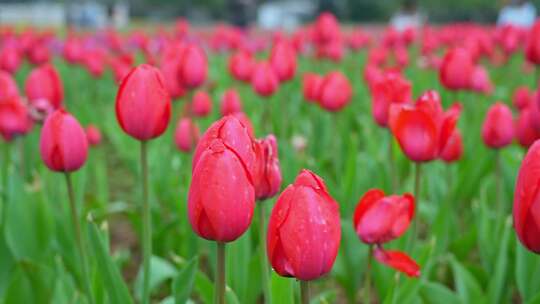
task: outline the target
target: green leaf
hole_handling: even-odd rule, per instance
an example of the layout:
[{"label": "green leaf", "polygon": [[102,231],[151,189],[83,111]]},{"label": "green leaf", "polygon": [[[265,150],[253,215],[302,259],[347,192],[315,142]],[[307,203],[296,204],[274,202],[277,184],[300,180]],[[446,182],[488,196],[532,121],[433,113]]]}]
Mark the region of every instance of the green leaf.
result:
[{"label": "green leaf", "polygon": [[290,278],[285,278],[278,275],[274,272],[272,272],[271,277],[271,283],[272,303],[278,303],[276,304],[285,303],[294,303],[293,282]]},{"label": "green leaf", "polygon": [[231,288],[227,286],[225,292],[225,299],[227,304],[240,304],[240,302],[238,299],[238,298],[234,292]]},{"label": "green leaf", "polygon": [[[150,263],[150,279],[149,283],[151,292],[168,279],[171,279],[177,275],[176,269],[171,263],[166,260],[156,256],[151,256]],[[136,296],[139,300],[142,296],[142,285],[143,275],[142,277],[143,269],[141,264],[135,283]]]},{"label": "green leaf", "polygon": [[473,275],[453,256],[450,256],[450,262],[453,270],[454,276],[454,280],[459,296],[463,302],[468,303],[487,303],[486,299],[479,284]]},{"label": "green leaf", "polygon": [[489,283],[488,289],[489,303],[500,303],[502,294],[505,289],[505,282],[507,277],[508,259],[510,232],[512,229],[511,224],[511,220],[512,219],[508,218],[504,226],[504,230],[498,250],[498,255],[493,275]]},{"label": "green leaf", "polygon": [[423,299],[426,304],[459,304],[463,303],[459,297],[452,291],[445,286],[439,283],[433,282],[427,282],[421,287],[420,293]]},{"label": "green leaf", "polygon": [[188,262],[178,274],[173,281],[172,286],[172,290],[174,297],[174,303],[179,304],[184,304],[189,299],[193,286],[195,280],[195,276],[198,270],[198,256],[195,256]]}]

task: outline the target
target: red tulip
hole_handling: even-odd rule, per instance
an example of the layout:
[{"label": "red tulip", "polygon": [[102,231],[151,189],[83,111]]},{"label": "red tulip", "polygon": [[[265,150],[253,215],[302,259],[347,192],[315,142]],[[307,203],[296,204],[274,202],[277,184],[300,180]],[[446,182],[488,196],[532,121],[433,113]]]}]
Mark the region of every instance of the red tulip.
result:
[{"label": "red tulip", "polygon": [[477,92],[489,95],[493,90],[493,86],[489,77],[489,75],[486,69],[480,65],[477,65],[474,70],[471,76],[471,80],[470,89]]},{"label": "red tulip", "polygon": [[276,74],[268,62],[261,62],[256,64],[252,74],[251,83],[253,88],[256,93],[262,96],[269,96],[275,93],[278,88],[279,84],[279,80]]},{"label": "red tulip", "polygon": [[235,89],[229,89],[224,92],[224,93],[221,98],[221,102],[220,111],[222,116],[224,116],[242,111],[242,103],[240,97],[240,96]]},{"label": "red tulip", "polygon": [[208,93],[204,91],[197,91],[193,96],[192,100],[191,109],[192,113],[197,117],[204,117],[206,116],[211,112],[212,108],[212,102],[210,97]]},{"label": "red tulip", "polygon": [[243,112],[236,112],[229,115],[233,116],[239,120],[242,125],[247,129],[248,135],[252,138],[254,138],[254,128],[252,123],[248,116]]},{"label": "red tulip", "polygon": [[538,139],[540,139],[540,131],[535,128],[532,123],[531,113],[530,109],[527,108],[522,110],[519,114],[517,119],[515,123],[515,134],[519,144],[527,149],[531,145]]},{"label": "red tulip", "polygon": [[33,123],[29,115],[28,107],[23,103],[18,95],[13,95],[0,101],[0,134],[6,141],[10,141],[16,136],[26,134],[32,127]]},{"label": "red tulip", "polygon": [[323,81],[322,77],[316,74],[312,73],[307,73],[303,75],[303,94],[305,99],[310,102],[316,102],[319,100],[320,88]]},{"label": "red tulip", "polygon": [[1,69],[10,73],[13,74],[16,72],[20,65],[21,61],[21,56],[18,49],[16,47],[12,46],[4,46],[0,52],[0,69]]},{"label": "red tulip", "polygon": [[35,65],[39,65],[44,64],[49,61],[50,57],[50,52],[47,46],[42,43],[39,43],[30,48],[30,49],[28,53],[28,58],[31,63]]},{"label": "red tulip", "polygon": [[374,255],[375,259],[381,263],[386,265],[399,271],[405,274],[410,277],[420,277],[420,268],[418,264],[411,258],[406,254],[402,252],[398,251],[387,251],[377,246],[374,251]]},{"label": "red tulip", "polygon": [[336,112],[340,110],[344,107],[349,103],[352,96],[352,89],[351,85],[349,81],[342,73],[338,72],[331,72],[325,76],[321,84],[320,90],[319,103],[320,106],[325,109],[332,112]]},{"label": "red tulip", "polygon": [[312,172],[304,169],[298,176],[293,184],[287,187],[279,197],[273,209],[269,220],[267,236],[267,254],[273,268],[281,276],[293,277],[304,281],[317,279],[330,271],[337,255],[341,237],[341,229],[339,211],[339,205],[329,194],[323,180]]},{"label": "red tulip", "polygon": [[64,42],[63,51],[63,55],[65,59],[68,63],[73,64],[80,62],[83,58],[84,54],[84,51],[83,46],[79,39],[73,38],[69,38]]},{"label": "red tulip", "polygon": [[62,105],[64,95],[62,82],[58,73],[52,65],[47,63],[32,70],[25,82],[25,93],[30,103],[34,104],[42,100],[46,101],[52,108],[57,109]]},{"label": "red tulip", "polygon": [[470,88],[471,79],[475,69],[475,66],[470,52],[465,49],[459,48],[455,48],[448,51],[444,57],[439,72],[439,77],[442,84],[449,90],[461,90]]},{"label": "red tulip", "polygon": [[529,149],[522,162],[517,177],[514,193],[513,218],[515,231],[521,243],[529,250],[536,253],[540,253],[540,222],[537,220],[539,203],[538,197],[540,182],[540,142],[536,141]]},{"label": "red tulip", "polygon": [[236,80],[248,82],[251,80],[252,72],[254,68],[255,63],[250,53],[246,51],[240,51],[230,57],[228,66],[231,74]]},{"label": "red tulip", "polygon": [[239,237],[248,229],[253,215],[255,199],[255,191],[252,178],[255,162],[255,155],[251,138],[247,133],[246,128],[235,118],[231,116],[226,116],[209,127],[198,143],[193,158],[193,175],[188,196],[188,212],[189,220],[194,231],[200,236],[206,239],[222,242],[228,242],[233,241]]},{"label": "red tulip", "polygon": [[5,100],[11,98],[18,96],[19,96],[19,91],[16,83],[12,76],[8,73],[0,70],[0,104]]},{"label": "red tulip", "polygon": [[163,76],[159,70],[147,64],[142,64],[132,70],[124,79],[121,84],[116,97],[116,113],[117,119],[122,129],[129,135],[139,140],[144,141],[160,136],[166,130],[170,118],[171,106],[170,98],[165,87]]},{"label": "red tulip", "polygon": [[529,88],[525,86],[519,86],[514,92],[512,99],[513,106],[520,110],[526,109],[529,105],[529,104],[533,102],[533,92],[531,92]]},{"label": "red tulip", "polygon": [[372,114],[377,124],[382,127],[386,127],[388,123],[389,109],[391,104],[407,104],[411,102],[412,98],[411,83],[396,73],[390,72],[385,72],[382,76],[373,86],[371,89],[372,101]]},{"label": "red tulip", "polygon": [[445,146],[442,148],[440,157],[443,161],[447,163],[451,163],[457,161],[462,158],[463,150],[462,136],[460,132],[456,129],[449,138]]},{"label": "red tulip", "polygon": [[190,88],[194,88],[202,85],[206,81],[207,75],[207,71],[208,67],[206,55],[203,49],[197,45],[193,44],[186,46],[182,52],[181,59],[179,66],[179,75],[180,83],[184,86]]},{"label": "red tulip", "polygon": [[275,72],[280,82],[288,81],[293,78],[296,72],[296,54],[293,48],[290,44],[285,41],[279,41],[272,48],[269,60],[271,65]]},{"label": "red tulip", "polygon": [[323,12],[325,13],[320,14],[317,19],[314,25],[314,31],[316,42],[322,44],[327,43],[337,38],[336,36],[340,35],[340,28],[339,23],[335,16],[327,12]]},{"label": "red tulip", "polygon": [[273,196],[276,195],[280,188],[282,179],[278,156],[277,141],[274,135],[269,135],[264,139],[255,141],[255,151],[257,159],[257,167],[254,176],[255,195],[258,200],[264,200]]},{"label": "red tulip", "polygon": [[40,153],[43,161],[50,170],[60,172],[70,172],[75,171],[83,166],[87,158],[88,143],[86,135],[83,129],[77,120],[70,114],[61,109],[49,115],[45,122],[41,131],[40,144]]},{"label": "red tulip", "polygon": [[528,36],[527,43],[525,49],[525,56],[528,61],[537,65],[540,64],[540,21],[536,21],[530,32]]},{"label": "red tulip", "polygon": [[192,151],[195,147],[199,137],[199,129],[195,123],[189,118],[181,118],[178,123],[176,128],[174,137],[175,143],[178,149],[183,152],[188,152]]},{"label": "red tulip", "polygon": [[511,144],[514,137],[514,125],[512,113],[508,106],[501,102],[497,102],[491,106],[486,115],[482,128],[482,139],[487,146],[496,149],[501,148],[510,144]]},{"label": "red tulip", "polygon": [[100,131],[96,126],[92,125],[88,125],[85,130],[86,135],[88,143],[88,144],[92,147],[100,145],[102,137]]}]

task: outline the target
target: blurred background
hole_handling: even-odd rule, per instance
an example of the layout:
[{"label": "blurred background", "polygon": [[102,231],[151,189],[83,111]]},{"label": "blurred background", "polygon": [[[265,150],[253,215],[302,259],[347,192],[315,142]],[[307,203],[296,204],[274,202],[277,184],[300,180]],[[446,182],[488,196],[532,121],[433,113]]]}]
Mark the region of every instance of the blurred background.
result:
[{"label": "blurred background", "polygon": [[186,17],[193,25],[209,25],[219,22],[229,22],[240,26],[255,25],[264,28],[277,28],[292,29],[306,21],[310,20],[321,11],[331,11],[344,22],[357,23],[386,23],[405,5],[414,4],[430,23],[442,23],[458,21],[472,21],[484,23],[495,23],[502,8],[515,2],[524,2],[537,8],[540,7],[540,0],[525,1],[509,0],[420,0],[416,1],[380,0],[289,0],[274,1],[254,0],[86,0],[0,0],[0,23],[7,24],[50,26],[73,26],[83,28],[100,28],[111,26],[121,29],[138,22],[147,23],[172,21],[179,17]]}]

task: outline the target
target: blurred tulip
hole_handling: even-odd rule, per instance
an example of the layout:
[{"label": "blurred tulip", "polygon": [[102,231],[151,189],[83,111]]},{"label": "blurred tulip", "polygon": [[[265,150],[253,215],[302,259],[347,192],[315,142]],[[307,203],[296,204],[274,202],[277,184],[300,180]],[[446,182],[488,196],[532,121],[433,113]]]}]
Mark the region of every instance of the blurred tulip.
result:
[{"label": "blurred tulip", "polygon": [[240,81],[249,82],[251,79],[253,69],[255,64],[254,60],[249,52],[245,51],[238,51],[237,53],[230,57],[229,62],[229,66],[228,64],[229,71],[234,78]]},{"label": "blurred tulip", "polygon": [[295,76],[297,63],[296,62],[296,54],[294,50],[290,44],[284,41],[280,41],[275,44],[272,49],[269,60],[271,66],[275,72],[280,82],[284,82],[290,80]]},{"label": "blurred tulip", "polygon": [[338,72],[331,72],[325,76],[321,84],[319,96],[319,105],[323,108],[331,112],[336,112],[340,110],[346,106],[350,102],[352,95],[352,89],[351,85],[349,81],[342,73]]},{"label": "blurred tulip", "polygon": [[322,77],[316,74],[312,73],[307,73],[303,75],[303,94],[305,99],[309,102],[316,102],[319,100],[320,88],[323,81]]},{"label": "blurred tulip", "polygon": [[411,258],[406,254],[402,252],[398,251],[386,251],[381,248],[377,247],[374,251],[374,255],[375,259],[381,263],[386,265],[399,271],[405,274],[410,277],[420,277],[420,268],[418,264]]},{"label": "blurred tulip", "polygon": [[57,109],[62,106],[64,95],[62,82],[58,73],[52,64],[47,63],[32,70],[26,79],[25,84],[25,94],[31,104],[34,104],[40,100],[45,101],[54,109]]},{"label": "blurred tulip", "polygon": [[477,92],[489,95],[493,90],[493,86],[489,77],[489,75],[486,69],[480,65],[477,65],[474,70],[471,76],[471,80],[470,89]]},{"label": "blurred tulip", "polygon": [[48,62],[50,58],[50,52],[47,46],[42,43],[39,43],[30,48],[30,49],[28,53],[28,58],[31,63],[35,65],[40,65],[44,64]]},{"label": "blurred tulip", "polygon": [[16,72],[20,65],[21,61],[21,56],[19,52],[16,47],[12,46],[4,46],[0,52],[0,69],[9,72],[10,74],[14,74]]},{"label": "blurred tulip", "polygon": [[201,86],[206,80],[207,76],[208,65],[206,55],[203,49],[199,46],[194,44],[190,44],[183,49],[179,66],[179,75],[180,83],[184,86],[188,88],[193,88]]},{"label": "blurred tulip", "polygon": [[341,237],[341,228],[338,204],[330,195],[322,179],[310,171],[302,170],[293,184],[287,187],[279,197],[273,209],[269,220],[267,236],[267,251],[269,260],[275,271],[281,276],[292,277],[305,281],[317,279],[330,271],[337,255]]},{"label": "blurred tulip", "polygon": [[470,88],[471,80],[473,74],[475,70],[475,66],[471,54],[466,50],[462,48],[455,48],[448,51],[444,57],[439,72],[439,78],[444,87],[450,90],[461,90]]},{"label": "blurred tulip", "polygon": [[273,196],[276,195],[280,188],[282,179],[278,156],[277,141],[274,135],[269,135],[265,138],[255,142],[255,151],[257,159],[257,164],[254,176],[255,195],[258,200],[264,200]]},{"label": "blurred tulip", "polygon": [[195,147],[199,137],[199,129],[192,119],[188,118],[181,118],[178,122],[175,132],[174,138],[176,146],[180,151],[188,153],[192,151]]},{"label": "blurred tulip", "polygon": [[371,89],[372,101],[372,114],[377,124],[382,127],[386,127],[388,123],[389,110],[391,104],[407,104],[411,102],[412,98],[411,83],[396,73],[390,72],[385,72],[382,76],[373,86]]},{"label": "blurred tulip", "polygon": [[212,108],[212,102],[210,97],[208,93],[204,91],[198,91],[193,95],[191,107],[191,111],[195,117],[205,117],[211,112]]},{"label": "blurred tulip", "polygon": [[527,108],[522,110],[519,114],[517,119],[515,123],[515,134],[519,144],[523,147],[527,148],[531,145],[538,139],[540,139],[540,131],[535,128],[532,123],[531,113],[530,109]]},{"label": "blurred tulip", "polygon": [[513,94],[512,101],[513,106],[517,108],[518,110],[522,110],[528,107],[531,102],[532,104],[533,100],[533,92],[531,92],[529,88],[525,86],[520,86],[515,90]]},{"label": "blurred tulip", "polygon": [[60,172],[70,172],[75,171],[83,166],[87,158],[88,143],[86,135],[83,129],[77,120],[70,114],[61,109],[56,111],[47,118],[41,131],[40,142],[40,155],[45,164],[50,170]]},{"label": "blurred tulip", "polygon": [[317,43],[323,44],[336,39],[336,36],[340,35],[340,28],[339,23],[335,16],[327,12],[323,12],[325,13],[320,14],[317,19],[314,25],[314,32]]},{"label": "blurred tulip", "polygon": [[166,89],[161,72],[156,68],[146,64],[142,64],[132,70],[124,79],[119,88],[116,98],[116,113],[117,119],[124,132],[133,137],[139,140],[144,141],[152,139],[161,135],[167,128],[171,113],[171,105],[170,98]]},{"label": "blurred tulip", "polygon": [[4,140],[8,141],[12,140],[16,136],[28,133],[32,127],[33,123],[30,117],[27,106],[23,103],[18,95],[13,95],[5,99],[0,100],[0,134]]},{"label": "blurred tulip", "polygon": [[252,74],[251,83],[253,88],[256,93],[262,96],[268,96],[273,95],[278,88],[279,84],[279,80],[276,74],[268,62],[261,62],[256,64]]},{"label": "blurred tulip", "polygon": [[95,126],[93,125],[88,125],[85,130],[86,135],[88,143],[91,147],[99,146],[101,143],[102,138],[100,130]]},{"label": "blurred tulip", "polygon": [[12,76],[8,73],[0,70],[0,105],[4,100],[19,96],[19,91],[16,83]]},{"label": "blurred tulip", "polygon": [[529,33],[525,50],[525,56],[528,61],[536,65],[540,65],[540,21],[536,21]]},{"label": "blurred tulip", "polygon": [[443,161],[447,163],[451,163],[457,161],[462,158],[463,152],[462,134],[456,129],[449,138],[447,142],[444,146],[441,151],[440,156]]},{"label": "blurred tulip", "polygon": [[221,98],[221,102],[220,109],[221,115],[224,116],[242,111],[242,105],[241,101],[240,96],[235,89],[227,89],[223,94]]},{"label": "blurred tulip", "polygon": [[482,128],[482,138],[485,145],[491,148],[498,149],[511,144],[514,138],[514,125],[512,113],[508,106],[501,102],[497,102],[491,106],[486,115]]}]

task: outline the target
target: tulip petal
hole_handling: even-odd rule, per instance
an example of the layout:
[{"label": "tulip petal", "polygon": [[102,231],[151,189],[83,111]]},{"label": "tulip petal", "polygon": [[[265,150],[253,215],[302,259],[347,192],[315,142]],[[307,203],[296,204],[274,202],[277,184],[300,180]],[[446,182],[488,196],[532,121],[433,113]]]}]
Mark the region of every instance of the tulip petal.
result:
[{"label": "tulip petal", "polygon": [[410,277],[420,277],[420,268],[418,264],[411,258],[406,254],[402,252],[398,251],[387,251],[377,246],[374,251],[374,256],[377,261],[405,274]]},{"label": "tulip petal", "polygon": [[416,162],[421,162],[433,160],[437,155],[438,128],[433,118],[428,115],[424,111],[402,107],[397,114],[391,114],[396,116],[391,119],[391,123],[392,131],[404,153],[412,160]]},{"label": "tulip petal", "polygon": [[358,203],[354,213],[353,222],[355,229],[365,212],[370,209],[373,205],[375,203],[379,200],[385,196],[384,192],[379,189],[371,189],[362,196]]}]

